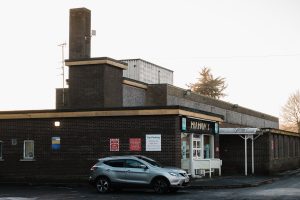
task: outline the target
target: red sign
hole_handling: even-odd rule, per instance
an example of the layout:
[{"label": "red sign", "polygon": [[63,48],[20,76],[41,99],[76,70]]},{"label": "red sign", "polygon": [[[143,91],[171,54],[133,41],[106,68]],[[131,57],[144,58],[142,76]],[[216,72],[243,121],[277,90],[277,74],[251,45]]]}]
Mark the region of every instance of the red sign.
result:
[{"label": "red sign", "polygon": [[117,138],[113,138],[115,139],[110,139],[110,151],[119,151],[119,139]]},{"label": "red sign", "polygon": [[130,151],[141,151],[141,138],[131,138],[129,139],[130,147]]}]

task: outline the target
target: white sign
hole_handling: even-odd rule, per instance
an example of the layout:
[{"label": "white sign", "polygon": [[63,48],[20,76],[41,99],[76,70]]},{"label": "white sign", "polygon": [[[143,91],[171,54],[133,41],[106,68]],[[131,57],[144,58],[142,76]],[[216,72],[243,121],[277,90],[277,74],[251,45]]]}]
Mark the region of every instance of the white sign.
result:
[{"label": "white sign", "polygon": [[110,141],[110,151],[119,151],[119,139],[117,138],[111,138]]},{"label": "white sign", "polygon": [[161,134],[147,134],[146,137],[146,151],[161,151]]}]

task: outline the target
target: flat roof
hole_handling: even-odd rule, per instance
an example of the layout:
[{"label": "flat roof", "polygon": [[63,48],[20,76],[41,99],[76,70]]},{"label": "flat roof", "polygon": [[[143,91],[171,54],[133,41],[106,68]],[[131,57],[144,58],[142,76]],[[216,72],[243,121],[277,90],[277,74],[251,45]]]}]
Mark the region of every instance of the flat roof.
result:
[{"label": "flat roof", "polygon": [[46,118],[63,118],[86,117],[103,117],[126,116],[151,116],[175,115],[193,117],[205,120],[215,121],[219,122],[223,122],[223,116],[203,111],[188,108],[179,106],[165,106],[161,107],[128,107],[116,108],[94,109],[75,109],[47,110],[8,111],[4,111],[0,112],[0,120],[11,119],[23,119]]},{"label": "flat roof", "polygon": [[279,129],[271,128],[261,128],[262,131],[267,133],[267,132],[275,134],[286,135],[300,137],[300,133],[288,131]]},{"label": "flat roof", "polygon": [[150,64],[162,69],[169,71],[173,73],[175,71],[166,68],[158,65],[145,60],[138,58],[136,59],[124,59],[120,60],[121,62],[128,61],[137,61],[137,60]]}]

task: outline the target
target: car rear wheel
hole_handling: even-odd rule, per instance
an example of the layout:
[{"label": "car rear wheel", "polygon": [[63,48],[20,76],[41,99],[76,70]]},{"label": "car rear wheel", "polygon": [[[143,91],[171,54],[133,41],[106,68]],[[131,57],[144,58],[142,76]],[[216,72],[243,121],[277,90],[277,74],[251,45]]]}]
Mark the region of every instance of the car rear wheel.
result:
[{"label": "car rear wheel", "polygon": [[103,194],[104,193],[108,193],[111,189],[111,185],[109,179],[105,177],[101,177],[97,179],[96,184],[96,188],[98,192]]},{"label": "car rear wheel", "polygon": [[153,183],[153,188],[156,193],[161,194],[166,193],[168,191],[169,185],[167,181],[168,180],[166,180],[162,178],[158,178],[154,180]]}]

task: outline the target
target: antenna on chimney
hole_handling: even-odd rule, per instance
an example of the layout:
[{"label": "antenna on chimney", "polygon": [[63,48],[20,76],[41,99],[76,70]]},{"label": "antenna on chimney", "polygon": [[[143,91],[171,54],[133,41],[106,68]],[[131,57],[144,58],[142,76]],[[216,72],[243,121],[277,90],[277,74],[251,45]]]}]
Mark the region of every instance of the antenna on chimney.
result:
[{"label": "antenna on chimney", "polygon": [[92,30],[91,32],[91,36],[96,36],[96,30]]},{"label": "antenna on chimney", "polygon": [[93,38],[91,37],[96,36],[96,30],[91,30],[91,31],[90,35],[86,36],[85,35],[85,40],[87,40],[89,38]]},{"label": "antenna on chimney", "polygon": [[66,46],[66,42],[59,44],[58,46],[62,48],[62,59],[61,63],[62,75],[61,73],[62,77],[63,88],[62,93],[62,102],[64,106],[65,104],[65,72],[64,68],[65,64],[64,53],[64,47]]}]

